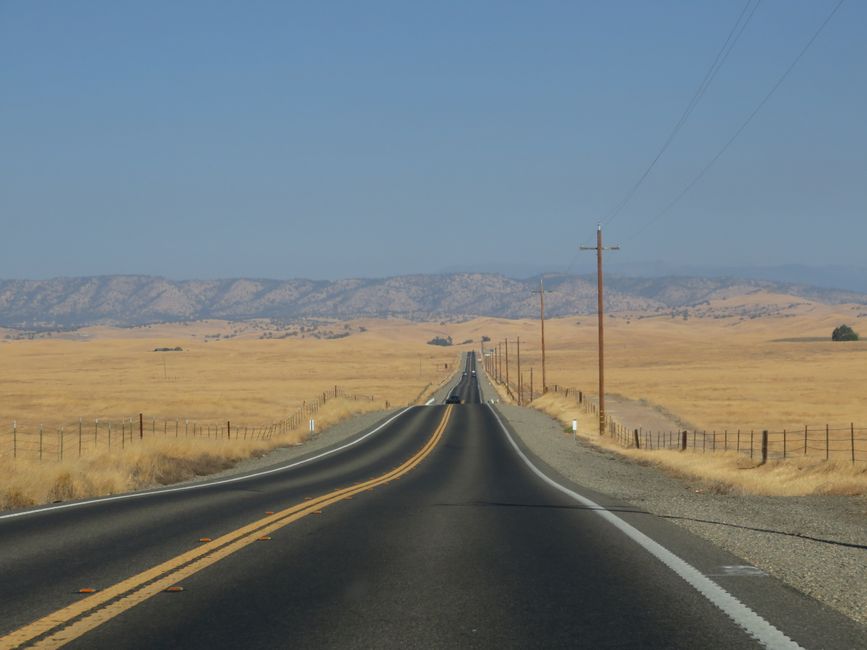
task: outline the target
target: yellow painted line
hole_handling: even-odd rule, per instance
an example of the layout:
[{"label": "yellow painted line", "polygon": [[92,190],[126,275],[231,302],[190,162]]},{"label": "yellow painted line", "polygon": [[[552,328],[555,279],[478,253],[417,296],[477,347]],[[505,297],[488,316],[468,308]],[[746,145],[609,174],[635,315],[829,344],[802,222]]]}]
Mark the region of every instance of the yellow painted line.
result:
[{"label": "yellow painted line", "polygon": [[39,648],[58,648],[144,601],[249,545],[299,519],[357,494],[388,483],[411,471],[429,455],[441,438],[451,416],[453,406],[448,406],[437,428],[422,448],[400,466],[378,477],[307,500],[247,525],[144,571],[35,621],[0,638],[0,648],[14,648],[26,644]]}]

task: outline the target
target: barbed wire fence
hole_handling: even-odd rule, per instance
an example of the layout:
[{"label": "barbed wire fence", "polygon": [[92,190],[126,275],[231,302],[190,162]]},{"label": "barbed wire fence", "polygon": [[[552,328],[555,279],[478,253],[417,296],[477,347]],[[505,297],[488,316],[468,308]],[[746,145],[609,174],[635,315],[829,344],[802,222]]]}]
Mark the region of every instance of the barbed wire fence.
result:
[{"label": "barbed wire fence", "polygon": [[[650,450],[665,449],[687,451],[698,453],[735,452],[763,462],[776,459],[812,458],[833,461],[867,462],[867,427],[857,426],[852,421],[847,425],[814,424],[790,429],[773,430],[767,429],[681,430],[657,431],[627,428],[611,416],[606,416],[606,429],[622,446]],[[585,414],[598,417],[598,409],[595,400],[579,390],[554,384],[548,390],[572,398]]]},{"label": "barbed wire fence", "polygon": [[[346,400],[373,402],[378,400],[372,395],[350,394],[337,385],[318,394],[314,398],[305,400],[289,415],[282,419],[263,425],[236,424],[230,420],[203,422],[191,418],[151,416],[140,413],[132,417],[110,418],[80,418],[51,426],[37,425],[23,425],[18,421],[12,421],[5,432],[0,431],[0,458],[46,461],[60,461],[70,458],[78,458],[103,452],[118,453],[154,439],[179,439],[203,441],[254,440],[269,440],[275,437],[300,430],[310,430],[312,421],[329,400],[341,398]],[[385,408],[391,405],[385,400]]]}]

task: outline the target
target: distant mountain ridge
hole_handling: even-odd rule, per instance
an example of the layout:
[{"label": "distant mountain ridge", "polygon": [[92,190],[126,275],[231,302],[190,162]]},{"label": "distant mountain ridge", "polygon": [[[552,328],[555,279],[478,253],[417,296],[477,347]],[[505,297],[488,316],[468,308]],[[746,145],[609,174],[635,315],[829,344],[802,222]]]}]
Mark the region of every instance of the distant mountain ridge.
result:
[{"label": "distant mountain ridge", "polygon": [[[538,288],[539,277],[520,280],[497,274],[475,273],[452,273],[440,275],[411,275],[374,279],[348,279],[335,281],[250,279],[200,280],[173,281],[161,277],[124,275],[34,280],[0,280],[0,326],[23,329],[46,328],[73,328],[99,324],[127,326],[158,322],[209,319],[241,320],[261,317],[287,321],[309,318],[331,318],[340,319],[396,317],[419,321],[487,316],[509,318],[538,316],[538,297],[530,293]],[[628,311],[657,311],[694,306],[716,298],[761,291],[785,294],[831,304],[850,303],[867,304],[867,294],[769,281],[728,278],[671,277],[638,278],[612,276],[606,279],[606,308],[614,313]],[[593,275],[546,276],[546,315],[553,316],[596,313],[596,281]]]}]

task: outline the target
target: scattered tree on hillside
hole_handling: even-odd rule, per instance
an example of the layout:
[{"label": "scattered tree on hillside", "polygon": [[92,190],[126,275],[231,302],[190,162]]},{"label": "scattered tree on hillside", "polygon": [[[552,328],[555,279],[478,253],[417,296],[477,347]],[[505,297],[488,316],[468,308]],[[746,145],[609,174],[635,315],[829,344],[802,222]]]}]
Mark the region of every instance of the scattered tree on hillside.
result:
[{"label": "scattered tree on hillside", "polygon": [[859,336],[852,328],[844,324],[833,330],[832,337],[832,341],[855,341],[859,340]]},{"label": "scattered tree on hillside", "polygon": [[428,344],[432,345],[445,346],[449,346],[453,345],[453,341],[451,336],[445,337],[437,336],[427,342]]},{"label": "scattered tree on hillside", "polygon": [[489,336],[485,335],[484,334],[481,338],[481,341],[484,342],[488,342],[491,340]]}]

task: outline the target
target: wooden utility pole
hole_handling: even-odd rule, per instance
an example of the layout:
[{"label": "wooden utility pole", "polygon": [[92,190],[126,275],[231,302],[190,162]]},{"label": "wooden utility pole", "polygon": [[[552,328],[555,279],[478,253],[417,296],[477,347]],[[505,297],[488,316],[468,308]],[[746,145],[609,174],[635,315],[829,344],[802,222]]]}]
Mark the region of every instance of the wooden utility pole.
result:
[{"label": "wooden utility pole", "polygon": [[529,401],[532,402],[534,398],[533,396],[534,394],[534,380],[533,367],[531,367],[530,370],[530,388]]},{"label": "wooden utility pole", "polygon": [[602,242],[602,227],[600,223],[597,228],[597,243],[595,247],[580,246],[580,250],[595,250],[597,254],[597,279],[598,341],[598,376],[599,384],[598,388],[599,396],[599,430],[600,436],[605,434],[606,419],[604,383],[604,336],[603,289],[603,250],[619,250],[620,246],[612,246],[604,248]]},{"label": "wooden utility pole", "polygon": [[543,281],[543,277],[540,277],[540,288],[538,291],[534,291],[531,293],[538,293],[540,297],[540,312],[541,334],[541,349],[542,355],[541,359],[542,369],[542,394],[547,393],[546,374],[545,334],[544,303],[544,297],[545,291]]},{"label": "wooden utility pole", "polygon": [[508,340],[507,337],[504,341],[505,347],[505,380],[507,392],[509,392],[509,369],[508,346]]},{"label": "wooden utility pole", "polygon": [[518,404],[522,406],[523,400],[523,379],[521,371],[520,356],[520,337],[517,337],[517,365],[518,387]]}]

